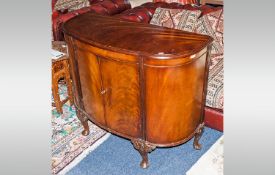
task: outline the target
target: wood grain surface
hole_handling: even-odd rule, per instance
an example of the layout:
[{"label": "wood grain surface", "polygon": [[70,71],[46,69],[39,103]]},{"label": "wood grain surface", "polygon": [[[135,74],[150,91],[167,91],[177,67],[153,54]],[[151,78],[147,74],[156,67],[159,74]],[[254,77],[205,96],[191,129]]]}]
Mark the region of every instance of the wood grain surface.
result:
[{"label": "wood grain surface", "polygon": [[141,139],[142,145],[151,143],[157,146],[174,146],[183,143],[192,137],[202,125],[204,101],[205,97],[204,88],[207,81],[207,76],[209,57],[208,52],[213,39],[207,36],[140,23],[127,22],[113,17],[102,16],[91,13],[86,13],[70,20],[63,26],[66,40],[68,44],[72,76],[76,99],[76,106],[87,113],[89,119],[103,128],[118,135],[132,140]]},{"label": "wood grain surface", "polygon": [[203,54],[198,60],[189,64],[176,67],[153,67],[145,66],[146,88],[146,125],[147,141],[158,144],[167,144],[177,142],[186,138],[192,134],[200,122],[203,86],[204,76],[204,69],[206,54]]},{"label": "wood grain surface", "polygon": [[128,22],[114,17],[104,16],[90,12],[73,18],[64,24],[63,28],[65,33],[66,34],[97,47],[117,52],[134,54],[142,53],[144,55],[150,56],[154,55],[159,57],[168,56],[171,58],[176,56],[185,57],[189,56],[202,50],[208,44],[212,41],[211,37],[204,35],[199,35],[194,33],[186,32],[174,29],[165,28],[153,25],[133,22]]}]

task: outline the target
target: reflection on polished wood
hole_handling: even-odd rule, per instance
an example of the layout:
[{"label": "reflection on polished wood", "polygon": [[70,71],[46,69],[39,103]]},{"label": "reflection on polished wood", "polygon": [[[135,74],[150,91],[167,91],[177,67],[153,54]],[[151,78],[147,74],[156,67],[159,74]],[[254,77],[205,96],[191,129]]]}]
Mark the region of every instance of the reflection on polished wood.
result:
[{"label": "reflection on polished wood", "polygon": [[[69,58],[74,90],[76,107],[90,120],[102,128],[110,132],[126,138],[132,140],[134,147],[139,150],[142,157],[141,167],[148,168],[148,160],[147,153],[151,151],[156,147],[175,146],[183,143],[195,136],[203,125],[203,109],[205,101],[205,96],[209,58],[208,52],[213,38],[207,36],[145,24],[124,21],[114,17],[103,16],[92,13],[85,13],[67,22],[64,26],[65,39],[68,44]],[[198,136],[194,145],[198,145],[199,134]]]}]

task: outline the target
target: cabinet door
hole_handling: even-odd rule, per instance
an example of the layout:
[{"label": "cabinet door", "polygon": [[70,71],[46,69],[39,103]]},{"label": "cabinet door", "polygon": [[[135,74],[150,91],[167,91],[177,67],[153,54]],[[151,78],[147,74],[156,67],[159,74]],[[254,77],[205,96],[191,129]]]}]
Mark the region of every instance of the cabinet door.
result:
[{"label": "cabinet door", "polygon": [[140,112],[140,102],[139,83],[138,64],[131,62],[125,62],[117,61],[100,57],[100,67],[102,79],[104,90],[103,89],[105,104],[105,116],[108,128],[109,128],[125,136],[136,137],[140,137],[141,135],[140,129],[141,131]]},{"label": "cabinet door", "polygon": [[97,123],[104,125],[106,124],[104,117],[104,110],[103,99],[101,93],[101,78],[99,68],[99,63],[98,59],[92,52],[86,51],[88,50],[77,49],[76,54],[77,61],[80,81],[81,90],[83,95],[83,100],[82,98],[84,109],[92,118],[91,119]]},{"label": "cabinet door", "polygon": [[206,53],[199,58],[191,63],[180,66],[172,67],[171,66],[161,67],[145,66],[146,82],[146,131],[148,141],[153,143],[162,144],[178,143],[191,136],[200,123],[201,121],[201,109],[203,101],[203,86],[205,75],[205,69]]}]

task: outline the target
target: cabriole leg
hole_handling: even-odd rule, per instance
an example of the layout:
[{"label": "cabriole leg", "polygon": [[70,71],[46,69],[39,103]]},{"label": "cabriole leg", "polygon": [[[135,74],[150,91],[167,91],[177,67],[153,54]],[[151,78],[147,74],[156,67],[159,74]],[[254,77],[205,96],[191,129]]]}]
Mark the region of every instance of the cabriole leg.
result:
[{"label": "cabriole leg", "polygon": [[83,114],[80,110],[76,109],[77,116],[78,118],[81,122],[83,126],[84,130],[82,131],[82,135],[86,136],[89,135],[90,131],[89,130],[88,119],[85,114]]},{"label": "cabriole leg", "polygon": [[198,128],[197,129],[196,134],[195,132],[195,136],[193,144],[194,149],[199,150],[201,149],[201,144],[199,144],[199,139],[200,139],[203,132],[204,126],[204,124],[200,124]]},{"label": "cabriole leg", "polygon": [[135,149],[137,149],[140,154],[142,158],[142,160],[140,164],[141,167],[145,169],[146,168],[148,168],[149,164],[148,157],[148,153],[149,153],[155,149],[157,147],[143,140],[139,139],[134,139],[132,140],[131,140],[133,145]]}]

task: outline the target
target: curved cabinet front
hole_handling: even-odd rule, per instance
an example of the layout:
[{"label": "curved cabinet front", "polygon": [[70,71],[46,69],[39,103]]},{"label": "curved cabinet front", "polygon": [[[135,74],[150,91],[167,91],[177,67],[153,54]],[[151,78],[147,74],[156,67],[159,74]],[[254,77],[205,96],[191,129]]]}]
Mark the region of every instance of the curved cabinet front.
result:
[{"label": "curved cabinet front", "polygon": [[121,60],[125,57],[131,57],[130,55],[120,54],[90,46],[77,40],[71,39],[73,45],[68,47],[74,49],[74,57],[71,57],[73,62],[76,62],[78,67],[73,72],[78,72],[79,75],[78,80],[80,83],[79,94],[83,94],[83,98],[76,101],[81,101],[83,108],[82,109],[88,114],[90,119],[105,129],[111,131],[128,138],[137,137],[141,137],[140,99],[139,84],[139,67],[137,62],[133,61]]},{"label": "curved cabinet front", "polygon": [[[189,33],[171,29],[163,29],[159,27],[137,23],[124,22],[114,18],[87,13],[67,22],[64,27],[65,38],[68,44],[70,68],[72,75],[75,99],[75,104],[78,110],[94,123],[106,130],[126,138],[131,139],[136,149],[138,149],[143,158],[141,167],[148,167],[147,153],[151,151],[157,146],[174,146],[185,142],[195,135],[194,147],[199,150],[198,140],[202,131],[203,121],[203,110],[204,106],[208,64],[208,52],[212,39],[206,36]],[[156,48],[149,44],[150,39],[163,44]],[[88,24],[82,25],[84,21],[94,21]],[[86,119],[80,118],[84,124]]]},{"label": "curved cabinet front", "polygon": [[184,142],[191,136],[202,121],[202,115],[201,111],[203,103],[203,87],[205,76],[206,52],[198,58],[194,58],[195,60],[189,63],[181,65],[167,66],[144,65],[145,79],[145,90],[146,98],[145,96],[146,120],[146,138],[149,142],[166,145],[173,145]]}]

